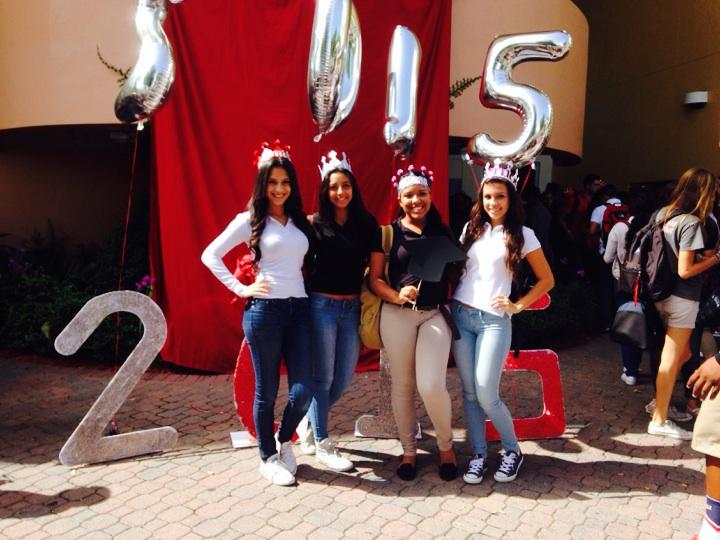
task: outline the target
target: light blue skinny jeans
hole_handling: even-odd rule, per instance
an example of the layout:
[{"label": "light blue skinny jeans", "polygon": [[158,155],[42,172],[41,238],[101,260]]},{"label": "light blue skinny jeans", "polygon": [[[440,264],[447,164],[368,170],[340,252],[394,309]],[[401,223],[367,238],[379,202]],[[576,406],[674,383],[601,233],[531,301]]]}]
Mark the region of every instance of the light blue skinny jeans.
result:
[{"label": "light blue skinny jeans", "polygon": [[337,300],[312,292],[310,298],[312,329],[312,367],[314,386],[314,395],[309,411],[309,418],[312,425],[315,440],[320,441],[328,436],[328,420],[330,407],[340,398],[351,382],[357,364],[360,347],[360,340],[358,332],[360,312],[360,299]]},{"label": "light blue skinny jeans", "polygon": [[490,419],[500,436],[502,444],[506,451],[520,450],[510,412],[500,398],[499,393],[500,380],[504,364],[511,345],[512,330],[510,317],[506,315],[501,317],[481,310],[471,308],[453,300],[451,308],[453,317],[461,337],[452,342],[452,352],[462,381],[464,414],[470,441],[475,453],[483,456],[487,456],[486,418]]}]

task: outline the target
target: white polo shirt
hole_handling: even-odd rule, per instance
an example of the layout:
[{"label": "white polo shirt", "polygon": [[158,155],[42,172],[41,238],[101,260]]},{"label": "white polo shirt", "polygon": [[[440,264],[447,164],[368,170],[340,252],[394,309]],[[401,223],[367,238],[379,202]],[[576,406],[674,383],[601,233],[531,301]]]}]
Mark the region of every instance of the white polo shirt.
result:
[{"label": "white polo shirt", "polygon": [[[506,313],[490,306],[490,300],[499,295],[509,295],[511,291],[512,277],[505,264],[506,251],[504,231],[504,227],[500,225],[493,228],[490,223],[486,223],[484,232],[471,246],[467,253],[466,267],[452,298],[469,306],[500,316]],[[529,227],[523,227],[524,246],[521,253],[524,259],[528,253],[542,248],[534,232]],[[461,237],[461,243],[467,229],[467,223]]]},{"label": "white polo shirt", "polygon": [[[266,298],[277,299],[296,297],[307,297],[302,273],[303,259],[309,248],[308,238],[294,224],[290,217],[285,225],[268,215],[259,243],[262,255],[258,265],[258,272],[256,279],[264,279],[270,286],[270,291]],[[239,244],[249,242],[251,235],[250,215],[248,211],[238,215],[217,238],[208,245],[200,258],[222,284],[239,296],[245,287],[228,269],[221,258]]]}]

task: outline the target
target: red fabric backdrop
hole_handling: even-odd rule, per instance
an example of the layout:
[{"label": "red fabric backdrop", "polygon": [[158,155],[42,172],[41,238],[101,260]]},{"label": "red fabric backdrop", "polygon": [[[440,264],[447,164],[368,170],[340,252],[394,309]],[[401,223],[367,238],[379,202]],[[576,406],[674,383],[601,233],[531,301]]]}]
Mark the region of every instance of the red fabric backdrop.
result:
[{"label": "red fabric backdrop", "polygon": [[[177,65],[175,83],[168,103],[154,115],[153,139],[156,162],[151,223],[151,255],[158,299],[168,321],[168,339],[161,354],[164,359],[188,367],[221,372],[232,371],[241,339],[241,311],[229,303],[230,294],[199,261],[202,250],[248,202],[254,177],[252,154],[261,141],[279,138],[292,147],[291,153],[297,168],[306,211],[314,211],[319,184],[317,165],[320,156],[331,149],[347,151],[367,205],[382,223],[388,221],[394,198],[389,182],[394,159],[382,136],[385,108],[387,58],[392,32],[398,23],[416,32],[422,47],[418,102],[418,134],[411,162],[428,165],[435,173],[434,201],[445,216],[447,208],[449,55],[450,51],[450,0],[355,0],[362,32],[363,55],[359,99],[345,124],[316,144],[312,140],[317,131],[311,117],[306,87],[308,55],[314,4],[308,0],[203,0],[171,5],[165,28],[172,43]],[[232,269],[239,250],[235,250],[224,259]]]}]

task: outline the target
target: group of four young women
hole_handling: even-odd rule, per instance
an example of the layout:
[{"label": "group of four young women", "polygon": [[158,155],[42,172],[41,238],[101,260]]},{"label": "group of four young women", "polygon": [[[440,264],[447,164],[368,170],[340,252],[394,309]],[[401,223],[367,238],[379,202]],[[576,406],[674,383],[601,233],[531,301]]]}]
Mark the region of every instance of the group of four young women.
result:
[{"label": "group of four young women", "polygon": [[[302,436],[302,449],[331,469],[343,471],[354,467],[328,436],[328,410],[350,384],[359,354],[359,292],[368,262],[370,287],[383,301],[379,328],[392,376],[392,407],[403,452],[397,475],[408,481],[416,476],[416,415],[414,397],[417,388],[436,432],[441,478],[452,481],[458,474],[451,425],[451,400],[446,387],[446,369],[451,346],[462,382],[465,419],[474,453],[462,478],[469,483],[480,483],[487,468],[486,417],[493,421],[505,450],[494,479],[511,482],[517,475],[523,460],[509,411],[499,397],[500,377],[511,339],[510,316],[532,304],[553,286],[553,276],[534,233],[523,225],[523,208],[509,169],[500,165],[488,166],[473,212],[459,243],[468,256],[457,283],[448,264],[440,282],[421,282],[409,271],[410,255],[406,245],[413,239],[444,235],[455,241],[431,200],[432,174],[424,168],[399,171],[392,183],[399,205],[398,218],[391,224],[392,240],[387,268],[381,229],[363,205],[358,185],[346,156],[332,152],[322,159],[318,212],[309,218],[303,212],[296,172],[287,150],[276,143],[274,147],[265,146],[259,156],[257,177],[247,211],[239,214],[202,254],[203,263],[233,292],[247,300],[242,324],[256,375],[254,417],[260,452],[260,473],[274,484],[293,485],[297,466],[290,439],[307,414],[313,430]],[[254,254],[256,282],[243,286],[224,265],[222,257],[241,242],[247,244]],[[538,279],[534,287],[514,303],[509,297],[512,281],[525,258]],[[288,381],[288,399],[277,434],[274,430],[274,407],[279,385],[281,357],[285,359]],[[458,339],[453,339],[452,325],[457,328]],[[452,298],[450,314],[445,307]]]}]

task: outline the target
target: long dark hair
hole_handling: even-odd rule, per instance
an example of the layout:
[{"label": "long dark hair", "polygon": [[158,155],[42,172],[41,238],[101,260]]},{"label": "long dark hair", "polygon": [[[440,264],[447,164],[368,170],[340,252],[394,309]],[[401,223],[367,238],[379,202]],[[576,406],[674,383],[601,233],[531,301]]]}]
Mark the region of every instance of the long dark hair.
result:
[{"label": "long dark hair", "polygon": [[252,195],[247,207],[250,214],[251,236],[248,244],[254,255],[254,263],[258,263],[262,256],[260,245],[260,239],[265,227],[268,211],[267,186],[271,170],[275,167],[279,167],[285,170],[289,178],[291,190],[290,195],[283,205],[286,215],[291,218],[294,224],[305,234],[310,244],[310,248],[305,258],[307,264],[311,253],[314,240],[312,229],[303,210],[302,201],[296,171],[292,162],[284,157],[274,157],[259,168],[255,180]]},{"label": "long dark hair", "polygon": [[471,211],[470,220],[461,246],[463,250],[467,252],[475,240],[481,238],[485,231],[485,224],[491,222],[491,218],[484,209],[483,200],[484,186],[491,183],[505,185],[508,194],[509,206],[503,221],[505,241],[507,252],[505,263],[506,267],[511,274],[513,280],[518,281],[522,261],[522,251],[524,244],[523,226],[525,221],[525,215],[521,198],[516,189],[505,180],[497,179],[491,179],[484,182],[478,192],[477,199]]},{"label": "long dark hair", "polygon": [[323,227],[328,227],[335,221],[335,208],[329,197],[329,192],[330,178],[333,173],[339,172],[347,176],[350,182],[352,190],[352,197],[348,207],[348,222],[359,222],[373,218],[367,210],[364,204],[356,179],[351,171],[339,167],[328,172],[322,180],[319,194],[318,205],[318,218],[313,224]]}]

